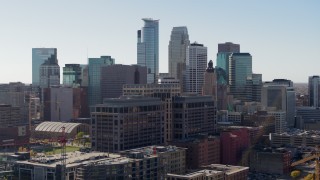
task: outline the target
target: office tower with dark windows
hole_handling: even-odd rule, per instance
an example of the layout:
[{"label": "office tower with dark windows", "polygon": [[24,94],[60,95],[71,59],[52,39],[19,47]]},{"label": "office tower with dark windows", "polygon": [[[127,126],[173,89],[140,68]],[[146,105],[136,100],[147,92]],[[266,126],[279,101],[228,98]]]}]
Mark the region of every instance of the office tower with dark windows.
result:
[{"label": "office tower with dark windows", "polygon": [[[264,107],[274,108],[278,111],[282,111],[286,113],[286,122],[288,127],[292,127],[294,126],[295,118],[295,113],[296,109],[295,102],[295,91],[291,84],[289,80],[281,80],[281,82],[277,79],[271,82],[267,82],[263,85],[261,93],[261,102]],[[283,83],[286,82],[288,83]]]},{"label": "office tower with dark windows", "polygon": [[88,72],[89,76],[88,81],[88,100],[89,106],[95,105],[96,104],[100,104],[102,103],[101,88],[100,84],[101,76],[101,67],[112,65],[116,62],[115,61],[113,57],[112,59],[111,56],[102,56],[99,58],[89,58],[88,61]]},{"label": "office tower with dark windows", "polygon": [[168,48],[168,59],[169,71],[170,76],[175,78],[176,79],[180,80],[181,84],[183,84],[183,74],[185,70],[186,64],[186,51],[190,43],[189,38],[187,27],[183,26],[179,27],[173,27],[172,32],[171,30],[171,35]]},{"label": "office tower with dark windows", "polygon": [[53,86],[60,85],[60,66],[58,65],[58,61],[56,57],[53,56],[47,60],[42,64],[41,65],[39,70],[40,70],[39,74],[40,84],[39,83],[40,88],[47,88]]},{"label": "office tower with dark windows", "polygon": [[140,95],[148,97],[160,98],[161,100],[164,104],[164,142],[167,143],[171,141],[172,141],[173,137],[172,132],[173,134],[173,126],[172,105],[172,101],[173,97],[178,96],[181,94],[181,89],[179,84],[127,84],[123,86],[123,95]]},{"label": "office tower with dark windows", "polygon": [[91,112],[92,124],[92,147],[94,150],[108,152],[115,152],[146,146],[163,144],[164,140],[163,134],[164,112],[163,107],[163,103],[159,98],[155,98],[139,96],[123,96],[119,98],[105,98],[103,104],[94,105]]},{"label": "office tower with dark windows", "polygon": [[137,64],[142,66],[146,66],[147,68],[148,75],[147,76],[147,82],[150,83],[157,83],[157,81],[159,73],[159,20],[154,20],[150,18],[146,18],[142,19],[144,22],[144,27],[142,27],[142,30],[138,30],[137,35],[138,42],[137,43]]},{"label": "office tower with dark windows", "polygon": [[80,86],[81,84],[82,76],[81,78],[82,70],[82,66],[81,68],[80,64],[66,64],[64,68],[63,66],[63,85],[68,86]]},{"label": "office tower with dark windows", "polygon": [[213,63],[211,59],[208,64],[208,66],[204,75],[204,82],[202,90],[202,95],[211,95],[217,103],[217,110],[225,110],[227,107],[227,89],[228,87],[226,79],[226,75],[225,71],[221,68],[217,67],[213,69]]},{"label": "office tower with dark windows", "polygon": [[173,105],[172,109],[173,121],[173,140],[180,140],[186,139],[194,137],[200,134],[211,135],[216,132],[216,108],[214,100],[212,96],[184,95],[180,96],[173,97]]},{"label": "office tower with dark windows", "polygon": [[252,99],[252,91],[248,91],[248,86],[249,80],[252,80],[252,56],[248,53],[232,53],[229,58],[229,78],[230,92],[234,97],[236,99],[246,101],[251,101]]},{"label": "office tower with dark windows", "polygon": [[186,70],[185,87],[185,92],[191,92],[201,94],[202,92],[202,87],[204,83],[204,74],[206,70],[207,64],[207,48],[203,44],[199,44],[195,42],[195,43],[190,44],[190,45],[187,50]]},{"label": "office tower with dark windows", "polygon": [[238,44],[234,44],[231,42],[225,42],[227,43],[222,43],[218,44],[218,50],[217,57],[216,66],[221,68],[226,71],[227,77],[227,81],[229,84],[229,56],[233,53],[240,53],[240,45]]},{"label": "office tower with dark windows", "polygon": [[37,86],[40,84],[40,66],[48,60],[54,58],[52,59],[57,59],[57,49],[55,48],[32,48],[32,85]]},{"label": "office tower with dark windows", "polygon": [[106,98],[119,98],[122,94],[123,85],[128,84],[146,84],[147,82],[147,68],[142,66],[136,65],[126,65],[117,64],[108,66],[101,68],[101,95],[103,99]]},{"label": "office tower with dark windows", "polygon": [[309,106],[315,107],[319,107],[320,98],[319,93],[320,95],[320,77],[318,76],[310,76],[309,79],[308,83],[309,99]]},{"label": "office tower with dark windows", "polygon": [[240,44],[234,44],[231,42],[228,42],[224,43],[219,43],[218,46],[218,53],[224,52],[235,53],[240,53]]}]

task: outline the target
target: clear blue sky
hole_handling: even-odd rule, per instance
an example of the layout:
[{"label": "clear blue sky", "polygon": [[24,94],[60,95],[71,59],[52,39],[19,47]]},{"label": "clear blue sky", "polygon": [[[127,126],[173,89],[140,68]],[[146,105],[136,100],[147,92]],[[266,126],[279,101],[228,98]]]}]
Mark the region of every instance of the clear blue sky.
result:
[{"label": "clear blue sky", "polygon": [[307,82],[308,76],[320,73],[320,1],[270,0],[266,1],[246,0],[203,0],[199,1],[193,0],[128,0],[124,1],[120,0],[109,1],[105,0],[98,1],[80,0],[56,0],[52,1],[34,0],[12,0],[0,2],[0,83],[19,81],[26,83],[31,83],[32,57],[32,47],[53,47],[58,48],[58,60],[61,68],[67,63],[87,63],[87,57],[99,57],[103,55],[110,55],[116,59],[116,63],[127,64],[136,64],[136,31],[144,25],[141,18],[148,17],[160,20],[160,72],[168,72],[168,45],[172,26],[187,26],[191,42],[196,41],[208,47],[208,59],[215,59],[218,43],[229,41],[241,44],[241,52],[250,52],[253,57],[253,72],[262,73],[264,82],[276,78],[286,78],[298,82]]}]

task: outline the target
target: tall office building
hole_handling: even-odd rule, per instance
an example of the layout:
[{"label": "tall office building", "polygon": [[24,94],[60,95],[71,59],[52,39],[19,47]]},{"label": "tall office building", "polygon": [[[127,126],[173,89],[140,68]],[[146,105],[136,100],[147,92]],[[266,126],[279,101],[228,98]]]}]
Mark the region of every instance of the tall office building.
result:
[{"label": "tall office building", "polygon": [[226,110],[227,108],[227,90],[228,88],[226,79],[226,75],[225,71],[221,68],[217,67],[213,69],[213,63],[211,59],[208,64],[208,66],[204,75],[204,82],[202,91],[202,95],[210,95],[214,97],[214,99],[217,103],[217,109],[220,110]]},{"label": "tall office building", "polygon": [[248,81],[253,79],[252,78],[252,56],[248,53],[232,53],[229,58],[229,78],[230,92],[234,97],[236,99],[246,101],[251,101],[252,99],[252,92],[248,91]]},{"label": "tall office building", "polygon": [[56,58],[50,58],[47,60],[42,64],[41,65],[39,71],[40,69],[39,76],[40,82],[39,84],[40,88],[47,88],[51,86],[61,85],[60,84],[60,67]]},{"label": "tall office building", "polygon": [[234,44],[231,42],[228,42],[224,43],[219,43],[218,46],[218,53],[224,52],[235,53],[240,53],[240,44]]},{"label": "tall office building", "polygon": [[229,84],[229,56],[233,53],[240,53],[240,45],[238,44],[234,44],[231,42],[225,42],[227,43],[222,43],[218,44],[218,50],[217,57],[216,66],[221,68],[226,71],[227,77],[227,81]]},{"label": "tall office building", "polygon": [[138,30],[137,34],[138,38],[137,47],[137,64],[142,66],[146,66],[147,68],[148,75],[147,76],[147,82],[150,83],[157,83],[157,79],[159,74],[159,20],[154,20],[150,18],[146,18],[142,19],[144,22],[144,27],[142,27],[142,30]]},{"label": "tall office building", "polygon": [[180,96],[173,97],[173,104],[172,108],[173,118],[173,140],[182,140],[194,137],[200,134],[213,135],[216,131],[216,108],[214,100],[212,96],[191,96],[186,95]]},{"label": "tall office building", "polygon": [[50,59],[57,59],[57,49],[55,48],[32,48],[32,83],[34,86],[38,86],[40,83],[40,78],[39,80],[40,74],[40,66],[46,61]]},{"label": "tall office building", "polygon": [[123,86],[123,95],[140,95],[148,97],[160,98],[161,100],[164,104],[164,142],[167,143],[173,140],[173,126],[172,101],[173,97],[178,96],[181,94],[181,89],[179,84],[178,84],[172,83],[174,84],[127,84]]},{"label": "tall office building", "polygon": [[98,151],[111,152],[115,152],[151,145],[159,145],[163,143],[163,119],[164,117],[163,104],[159,98],[155,98],[138,96],[123,96],[119,98],[105,98],[103,104],[98,104],[94,106],[91,112],[92,124],[92,148]]},{"label": "tall office building", "polygon": [[320,98],[319,93],[320,95],[320,77],[318,76],[311,76],[310,75],[308,84],[309,98],[309,106],[315,107],[319,107]]},{"label": "tall office building", "polygon": [[195,43],[190,44],[190,45],[187,50],[186,70],[185,87],[185,92],[192,92],[200,94],[202,93],[202,87],[204,83],[204,74],[206,70],[207,64],[207,47],[203,46],[203,44],[199,44],[195,42]]},{"label": "tall office building", "polygon": [[187,27],[183,26],[181,27],[173,27],[172,31],[171,32],[171,37],[169,42],[168,51],[168,59],[169,71],[170,76],[180,80],[180,82],[183,82],[183,72],[185,71],[186,61],[186,50],[190,43],[188,34]]},{"label": "tall office building", "polygon": [[286,114],[286,119],[287,123],[286,123],[288,127],[292,127],[294,126],[295,118],[295,92],[294,88],[288,85],[280,84],[279,84],[277,80],[274,83],[272,82],[265,83],[262,88],[261,95],[261,102],[264,107],[272,107],[276,109],[278,111],[284,111]]},{"label": "tall office building", "polygon": [[80,64],[65,64],[65,67],[63,67],[63,85],[70,86],[79,86],[81,85],[82,75],[81,77],[82,71],[82,66],[81,68]]},{"label": "tall office building", "polygon": [[101,67],[107,66],[111,65],[115,63],[115,60],[109,56],[102,56],[99,58],[89,58],[88,61],[89,61],[88,66],[89,81],[88,84],[88,100],[89,106],[95,105],[96,104],[100,104],[102,103],[101,88],[100,82],[101,78]]},{"label": "tall office building", "polygon": [[123,89],[123,85],[128,84],[146,84],[147,82],[147,68],[142,66],[136,65],[128,65],[116,64],[114,65],[107,66],[101,68],[101,93],[102,99],[107,98],[119,98],[122,94]]}]

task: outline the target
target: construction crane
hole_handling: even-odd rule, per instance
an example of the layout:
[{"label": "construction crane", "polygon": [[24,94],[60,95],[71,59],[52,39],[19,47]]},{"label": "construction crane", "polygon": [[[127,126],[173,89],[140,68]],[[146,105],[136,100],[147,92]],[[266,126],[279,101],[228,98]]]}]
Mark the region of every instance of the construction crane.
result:
[{"label": "construction crane", "polygon": [[67,139],[65,133],[65,127],[62,127],[62,133],[60,137],[59,135],[58,142],[60,143],[61,147],[61,180],[65,180],[66,174],[66,145]]},{"label": "construction crane", "polygon": [[320,167],[319,163],[320,153],[318,152],[315,153],[310,156],[304,158],[298,161],[292,163],[291,166],[292,167],[302,164],[308,161],[315,160],[315,164],[316,162],[315,166],[314,179],[316,180],[320,180],[319,177],[320,177],[319,174]]}]

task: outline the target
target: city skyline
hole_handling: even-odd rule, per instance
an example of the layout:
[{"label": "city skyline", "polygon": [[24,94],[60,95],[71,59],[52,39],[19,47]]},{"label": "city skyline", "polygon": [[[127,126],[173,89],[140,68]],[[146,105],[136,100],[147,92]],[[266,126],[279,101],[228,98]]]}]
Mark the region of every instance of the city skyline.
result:
[{"label": "city skyline", "polygon": [[316,10],[320,3],[316,1],[301,2],[297,1],[270,1],[266,2],[244,1],[238,2],[226,1],[222,2],[214,1],[201,1],[203,3],[183,2],[183,9],[180,1],[168,1],[154,2],[142,1],[138,3],[126,1],[112,2],[97,1],[94,3],[82,1],[69,1],[41,2],[36,0],[25,2],[4,2],[0,8],[1,27],[0,32],[0,57],[2,64],[0,71],[0,83],[15,82],[32,83],[32,48],[57,48],[60,68],[72,63],[83,64],[89,63],[87,58],[98,57],[103,55],[115,57],[115,64],[137,64],[136,30],[141,28],[141,18],[147,18],[160,19],[159,28],[159,64],[161,73],[168,72],[168,47],[172,28],[178,26],[187,26],[191,44],[196,41],[203,43],[208,49],[208,62],[211,58],[216,65],[216,54],[218,50],[218,43],[231,42],[241,45],[241,52],[249,52],[252,56],[253,73],[261,73],[264,82],[277,78],[289,79],[295,82],[308,82],[308,77],[320,74],[316,63],[317,51],[319,47],[316,43],[320,41],[320,24],[316,23],[320,16],[320,12]]}]

